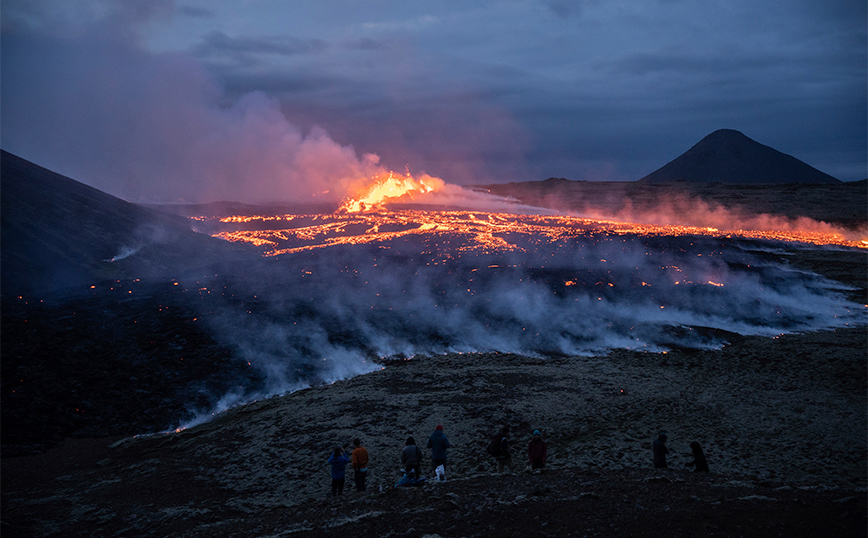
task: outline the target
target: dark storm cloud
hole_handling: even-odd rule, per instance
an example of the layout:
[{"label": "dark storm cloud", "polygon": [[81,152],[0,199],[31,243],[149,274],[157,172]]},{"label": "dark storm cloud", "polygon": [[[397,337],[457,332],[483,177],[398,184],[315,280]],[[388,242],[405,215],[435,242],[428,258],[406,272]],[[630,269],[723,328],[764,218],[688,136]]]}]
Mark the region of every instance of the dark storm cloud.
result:
[{"label": "dark storm cloud", "polygon": [[545,4],[551,11],[553,13],[559,17],[566,19],[574,16],[580,13],[583,2],[576,0],[546,0]]},{"label": "dark storm cloud", "polygon": [[349,84],[337,76],[318,73],[297,73],[292,76],[270,73],[241,74],[229,68],[212,65],[211,69],[220,75],[222,86],[229,96],[239,96],[250,91],[250,87],[256,87],[260,91],[273,95],[290,96],[296,94],[320,95],[324,92],[330,92]]},{"label": "dark storm cloud", "polygon": [[[468,54],[417,54],[433,75],[419,87],[408,84],[409,91],[429,97],[431,118],[451,107],[450,92],[458,85],[477,86],[478,103],[500,110],[514,120],[515,131],[530,143],[510,153],[515,169],[508,179],[537,179],[554,175],[585,179],[637,179],[675,157],[717,128],[737,128],[759,141],[785,151],[843,179],[858,179],[865,175],[865,75],[864,30],[840,14],[818,15],[814,6],[763,13],[762,8],[738,3],[731,12],[716,4],[703,11],[681,2],[664,2],[674,10],[685,9],[683,20],[658,16],[644,8],[628,14],[610,14],[610,26],[600,31],[599,11],[589,2],[564,19],[573,26],[566,29],[553,19],[523,34],[519,30],[502,39],[483,26],[474,27],[473,34],[496,44],[516,40],[513,56],[492,53],[474,43]],[[390,130],[411,131],[420,120],[400,122],[384,115],[373,119]],[[330,129],[330,116],[324,113],[321,122]],[[521,59],[524,54],[538,60],[536,64]],[[447,177],[455,181],[473,181],[469,178]],[[499,152],[481,151],[486,157]]]},{"label": "dark storm cloud", "polygon": [[[657,74],[669,74],[710,76],[714,78],[732,78],[734,73],[773,68],[780,65],[786,58],[754,57],[741,57],[731,53],[727,56],[719,57],[712,57],[700,55],[692,55],[680,49],[669,54],[662,52],[644,52],[626,56],[608,65],[610,73],[632,76],[645,76]],[[702,83],[708,83],[706,78]]]},{"label": "dark storm cloud", "polygon": [[176,11],[178,15],[192,18],[211,18],[215,16],[215,13],[211,10],[202,7],[181,5],[177,9]]},{"label": "dark storm cloud", "polygon": [[300,39],[289,36],[269,36],[261,38],[252,38],[248,37],[234,38],[220,31],[212,31],[204,36],[201,44],[195,50],[196,54],[206,58],[225,55],[240,58],[251,59],[260,54],[293,56],[291,55],[314,53],[322,51],[327,48],[326,42],[320,39]]},{"label": "dark storm cloud", "polygon": [[[714,129],[725,127],[739,129],[760,142],[771,145],[843,179],[858,179],[865,176],[865,61],[864,30],[851,22],[842,25],[840,19],[826,17],[808,29],[803,21],[784,21],[771,32],[787,38],[758,47],[729,27],[732,37],[710,34],[707,39],[692,39],[689,46],[662,34],[657,43],[594,60],[591,70],[584,70],[584,83],[568,89],[553,84],[535,100],[528,96],[524,103],[540,102],[540,111],[525,105],[521,118],[545,143],[536,144],[531,158],[548,175],[560,169],[567,178],[574,171],[588,170],[583,179],[635,179],[671,160]],[[681,29],[680,40],[692,33]],[[568,151],[576,152],[571,166]]]},{"label": "dark storm cloud", "polygon": [[386,42],[369,38],[363,38],[350,41],[344,43],[343,46],[348,49],[355,50],[369,51],[384,50],[390,47]]}]

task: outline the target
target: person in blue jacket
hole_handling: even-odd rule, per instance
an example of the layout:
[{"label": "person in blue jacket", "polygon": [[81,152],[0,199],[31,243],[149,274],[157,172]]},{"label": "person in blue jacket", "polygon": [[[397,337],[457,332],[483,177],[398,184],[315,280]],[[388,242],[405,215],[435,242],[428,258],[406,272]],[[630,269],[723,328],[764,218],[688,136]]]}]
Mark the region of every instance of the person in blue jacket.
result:
[{"label": "person in blue jacket", "polygon": [[427,448],[431,449],[431,464],[432,476],[439,465],[444,465],[444,469],[447,461],[447,450],[450,446],[448,439],[444,433],[442,425],[437,425],[434,431],[429,438],[427,445]]},{"label": "person in blue jacket", "polygon": [[346,465],[350,462],[350,458],[346,455],[343,449],[339,446],[335,446],[333,452],[328,459],[331,469],[331,473],[332,485],[331,490],[333,496],[338,496],[342,494],[344,486],[346,473]]}]

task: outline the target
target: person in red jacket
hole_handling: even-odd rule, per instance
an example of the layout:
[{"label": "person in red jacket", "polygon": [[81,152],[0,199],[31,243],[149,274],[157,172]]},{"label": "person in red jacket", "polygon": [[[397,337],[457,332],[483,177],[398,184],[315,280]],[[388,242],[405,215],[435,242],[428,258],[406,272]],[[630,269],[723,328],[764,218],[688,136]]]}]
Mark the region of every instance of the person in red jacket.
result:
[{"label": "person in red jacket", "polygon": [[535,430],[532,438],[528,445],[528,455],[531,468],[536,475],[542,472],[546,464],[547,452],[546,444],[539,430]]}]

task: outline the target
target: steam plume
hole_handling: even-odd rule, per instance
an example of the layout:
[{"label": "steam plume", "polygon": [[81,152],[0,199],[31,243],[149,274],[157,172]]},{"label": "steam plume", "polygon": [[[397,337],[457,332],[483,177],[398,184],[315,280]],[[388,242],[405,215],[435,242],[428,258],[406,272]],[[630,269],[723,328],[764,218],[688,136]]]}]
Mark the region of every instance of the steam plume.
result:
[{"label": "steam plume", "polygon": [[220,274],[189,286],[207,286],[219,300],[208,303],[205,317],[224,344],[238,350],[266,378],[263,394],[278,393],[305,385],[346,377],[375,369],[381,357],[451,352],[496,351],[548,356],[600,354],[619,347],[648,352],[683,347],[714,349],[725,344],[728,333],[774,336],[782,333],[833,328],[865,322],[865,309],[846,300],[841,285],[791,267],[762,251],[761,243],[700,237],[611,236],[590,231],[566,240],[547,242],[534,235],[508,237],[516,249],[492,253],[471,247],[467,238],[452,234],[417,235],[377,244],[328,247],[270,259],[256,267],[246,266],[244,275]]},{"label": "steam plume", "polygon": [[[673,225],[705,227],[731,231],[746,230],[796,232],[827,234],[836,234],[845,239],[852,241],[865,240],[868,236],[868,225],[857,229],[849,229],[806,217],[789,218],[785,216],[754,212],[738,207],[728,207],[693,196],[681,194],[638,204],[626,197],[619,202],[620,208],[603,207],[587,202],[569,211],[589,218],[614,220],[624,222],[664,225]],[[557,201],[552,201],[553,207],[557,207]]]},{"label": "steam plume", "polygon": [[277,100],[256,91],[234,98],[227,95],[218,82],[199,62],[189,55],[148,52],[142,44],[139,27],[155,13],[129,13],[121,6],[101,19],[70,31],[68,25],[36,31],[24,22],[4,24],[2,75],[4,83],[4,148],[130,201],[322,201],[340,201],[350,183],[384,172],[375,154],[357,155],[352,146],[337,143],[320,127],[304,133],[284,116]]}]

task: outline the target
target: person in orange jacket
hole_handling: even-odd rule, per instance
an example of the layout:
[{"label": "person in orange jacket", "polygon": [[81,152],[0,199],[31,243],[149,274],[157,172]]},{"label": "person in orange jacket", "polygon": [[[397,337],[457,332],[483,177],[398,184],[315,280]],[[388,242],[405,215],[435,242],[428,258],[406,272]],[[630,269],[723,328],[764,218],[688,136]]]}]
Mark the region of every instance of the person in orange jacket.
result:
[{"label": "person in orange jacket", "polygon": [[354,471],[354,478],[357,491],[362,492],[366,490],[366,483],[367,469],[369,458],[367,450],[361,446],[361,442],[359,438],[353,440],[354,448],[351,455],[352,464]]}]

